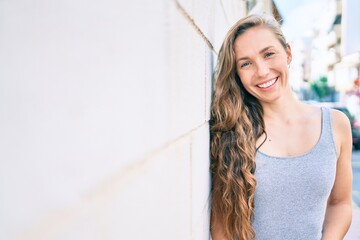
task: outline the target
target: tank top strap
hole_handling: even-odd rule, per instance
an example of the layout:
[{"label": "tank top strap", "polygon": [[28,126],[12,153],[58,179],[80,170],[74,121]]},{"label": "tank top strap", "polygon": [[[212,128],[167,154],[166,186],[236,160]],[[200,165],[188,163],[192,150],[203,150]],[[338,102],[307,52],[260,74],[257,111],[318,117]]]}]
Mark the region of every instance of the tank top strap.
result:
[{"label": "tank top strap", "polygon": [[322,115],[322,124],[321,137],[321,141],[328,145],[330,148],[335,150],[335,154],[336,152],[336,147],[334,139],[333,132],[331,117],[331,112],[329,108],[325,107],[321,107]]}]

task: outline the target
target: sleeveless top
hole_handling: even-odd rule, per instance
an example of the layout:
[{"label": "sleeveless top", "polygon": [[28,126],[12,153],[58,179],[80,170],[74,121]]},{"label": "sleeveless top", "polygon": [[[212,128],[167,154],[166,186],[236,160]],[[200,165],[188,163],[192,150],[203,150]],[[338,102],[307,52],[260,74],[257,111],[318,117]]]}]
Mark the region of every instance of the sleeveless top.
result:
[{"label": "sleeveless top", "polygon": [[257,185],[255,193],[254,202],[255,206],[253,227],[256,235],[256,240],[320,240],[322,236],[322,229],[327,202],[329,196],[335,180],[337,157],[336,149],[333,137],[331,122],[331,116],[329,108],[321,108],[322,116],[322,122],[320,138],[314,147],[308,152],[304,154],[292,157],[273,157],[259,151],[256,154],[256,167],[255,176],[257,180]]}]

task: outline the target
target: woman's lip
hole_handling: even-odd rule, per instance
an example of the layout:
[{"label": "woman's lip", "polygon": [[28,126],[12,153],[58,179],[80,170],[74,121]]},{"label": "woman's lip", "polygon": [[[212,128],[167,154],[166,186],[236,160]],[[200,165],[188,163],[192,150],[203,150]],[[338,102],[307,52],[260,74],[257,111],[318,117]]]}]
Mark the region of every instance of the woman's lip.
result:
[{"label": "woman's lip", "polygon": [[263,89],[266,88],[267,88],[275,84],[278,79],[278,77],[272,79],[257,85],[256,86]]}]

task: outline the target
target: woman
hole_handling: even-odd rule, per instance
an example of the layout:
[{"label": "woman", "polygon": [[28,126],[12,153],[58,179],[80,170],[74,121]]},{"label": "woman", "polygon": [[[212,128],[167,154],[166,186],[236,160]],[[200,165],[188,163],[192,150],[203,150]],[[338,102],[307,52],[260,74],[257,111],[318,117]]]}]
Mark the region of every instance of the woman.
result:
[{"label": "woman", "polygon": [[212,108],[211,125],[211,146],[212,198],[211,229],[212,240],[234,240],[263,239],[280,240],[303,239],[309,240],[318,239],[343,239],[351,223],[351,185],[352,181],[351,160],[351,133],[349,121],[340,111],[307,105],[299,101],[291,91],[288,68],[292,59],[291,48],[287,43],[275,19],[265,15],[251,15],[237,22],[228,32],[219,53],[215,78],[216,82]]}]

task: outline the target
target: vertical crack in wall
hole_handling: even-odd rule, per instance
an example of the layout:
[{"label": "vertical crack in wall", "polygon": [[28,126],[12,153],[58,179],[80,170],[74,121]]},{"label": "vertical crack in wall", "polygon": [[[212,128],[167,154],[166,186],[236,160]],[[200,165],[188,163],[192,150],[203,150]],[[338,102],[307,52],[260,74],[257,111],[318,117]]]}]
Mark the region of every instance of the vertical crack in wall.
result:
[{"label": "vertical crack in wall", "polygon": [[181,14],[189,23],[199,35],[205,42],[208,47],[216,54],[217,54],[217,52],[214,48],[212,43],[211,42],[206,36],[200,28],[195,22],[193,18],[192,18],[181,4],[176,0],[174,0],[175,4],[177,9]]}]

